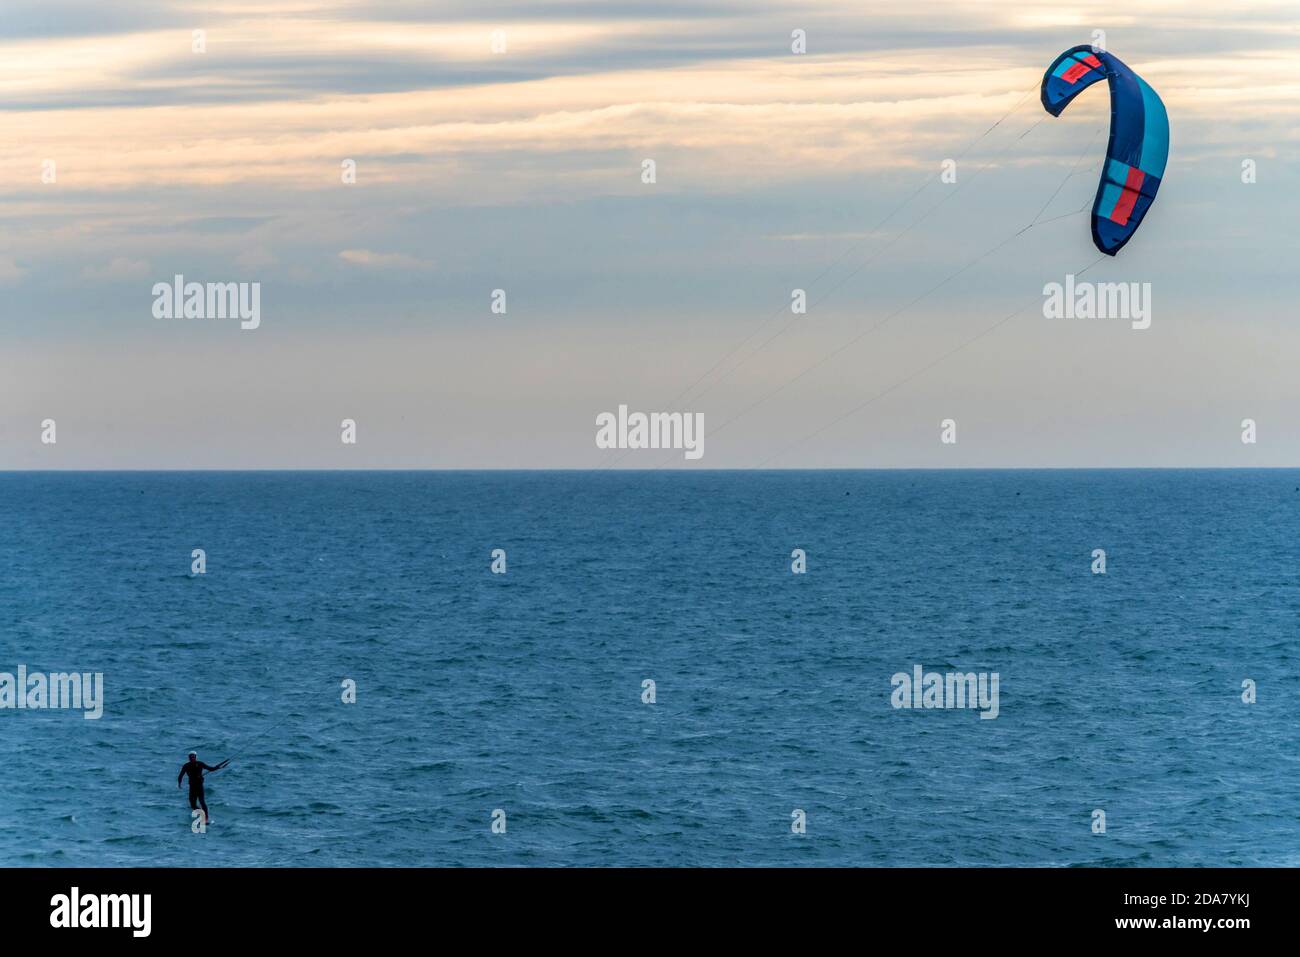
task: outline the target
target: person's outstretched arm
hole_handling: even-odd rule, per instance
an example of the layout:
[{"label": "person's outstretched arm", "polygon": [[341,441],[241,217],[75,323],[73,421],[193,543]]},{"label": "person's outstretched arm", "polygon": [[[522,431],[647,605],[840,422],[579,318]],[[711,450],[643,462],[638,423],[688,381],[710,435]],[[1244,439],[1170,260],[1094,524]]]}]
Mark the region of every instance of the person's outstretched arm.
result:
[{"label": "person's outstretched arm", "polygon": [[227,759],[214,766],[209,766],[203,763],[203,767],[206,771],[215,772],[223,769],[229,764],[229,759]]}]

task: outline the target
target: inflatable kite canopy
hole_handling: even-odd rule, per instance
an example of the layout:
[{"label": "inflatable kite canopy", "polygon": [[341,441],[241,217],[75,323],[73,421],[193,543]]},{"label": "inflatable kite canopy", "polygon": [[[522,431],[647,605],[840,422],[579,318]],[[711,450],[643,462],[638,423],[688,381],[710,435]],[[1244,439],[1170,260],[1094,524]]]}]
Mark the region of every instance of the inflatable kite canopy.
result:
[{"label": "inflatable kite canopy", "polygon": [[1093,241],[1100,251],[1113,257],[1133,236],[1155,199],[1165,170],[1169,145],[1168,115],[1158,94],[1139,76],[1110,53],[1083,44],[1065,51],[1053,61],[1041,83],[1042,106],[1055,117],[1082,91],[1105,77],[1108,81],[1111,99],[1111,124],[1107,155],[1093,207],[1092,226]]}]

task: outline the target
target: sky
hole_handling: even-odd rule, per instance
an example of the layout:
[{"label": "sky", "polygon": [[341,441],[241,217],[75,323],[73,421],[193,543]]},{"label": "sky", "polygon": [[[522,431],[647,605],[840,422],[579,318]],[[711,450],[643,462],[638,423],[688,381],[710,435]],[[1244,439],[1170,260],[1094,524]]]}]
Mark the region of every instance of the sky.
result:
[{"label": "sky", "polygon": [[[1300,466],[1300,349],[1296,225],[1300,220],[1300,9],[1296,3],[1127,0],[1123,3],[909,2],[443,2],[5,0],[0,51],[0,469],[415,468],[1227,467]],[[1136,236],[1114,259],[1099,257],[1087,227],[1109,125],[1109,94],[1098,84],[1053,119],[1037,99],[1042,72],[1063,49],[1098,39],[1157,89],[1170,115],[1172,152],[1158,199]],[[1150,328],[1119,319],[1046,319],[1043,287],[1087,269],[1086,281],[1150,284]],[[626,404],[631,411],[702,413],[705,452],[598,449],[596,417]],[[156,317],[154,284],[185,281],[259,284],[259,322]],[[806,291],[807,313],[791,312],[794,289]],[[341,441],[343,419],[355,421],[355,444]]]}]

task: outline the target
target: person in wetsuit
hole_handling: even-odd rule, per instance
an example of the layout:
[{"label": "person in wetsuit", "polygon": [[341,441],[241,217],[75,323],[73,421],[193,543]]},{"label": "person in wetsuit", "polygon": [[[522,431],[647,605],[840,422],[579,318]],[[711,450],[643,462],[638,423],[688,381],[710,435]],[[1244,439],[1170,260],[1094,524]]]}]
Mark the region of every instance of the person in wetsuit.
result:
[{"label": "person in wetsuit", "polygon": [[188,761],[181,769],[177,781],[177,787],[180,788],[182,779],[188,774],[189,778],[189,801],[192,810],[202,807],[205,825],[208,820],[209,814],[205,799],[203,779],[203,771],[215,772],[227,767],[229,759],[224,760],[216,766],[209,766],[198,760],[196,752],[189,752]]}]

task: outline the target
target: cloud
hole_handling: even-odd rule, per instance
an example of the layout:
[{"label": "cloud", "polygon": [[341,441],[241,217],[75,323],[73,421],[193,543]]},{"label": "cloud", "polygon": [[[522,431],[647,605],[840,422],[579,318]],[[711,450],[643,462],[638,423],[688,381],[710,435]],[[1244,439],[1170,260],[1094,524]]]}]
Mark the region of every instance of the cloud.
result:
[{"label": "cloud", "polygon": [[367,268],[421,270],[429,268],[432,264],[402,253],[382,253],[364,249],[352,249],[339,252],[339,257],[349,263]]},{"label": "cloud", "polygon": [[142,260],[133,260],[126,257],[116,257],[106,265],[88,266],[81,271],[81,278],[93,281],[111,281],[129,279],[140,279],[147,278],[150,273],[150,265],[148,261]]},{"label": "cloud", "polygon": [[[448,203],[527,200],[543,191],[556,198],[644,193],[638,176],[641,158],[660,157],[660,190],[801,178],[853,168],[889,171],[949,156],[1019,102],[1015,121],[1045,119],[1034,92],[1043,67],[1063,44],[1052,41],[1031,57],[1007,48],[972,47],[956,58],[948,47],[914,47],[865,56],[818,55],[728,60],[648,70],[612,59],[595,84],[589,75],[503,81],[485,75],[480,83],[448,91],[426,77],[427,88],[388,93],[340,92],[298,96],[288,87],[276,99],[258,103],[210,102],[185,106],[74,108],[43,111],[38,125],[27,110],[0,113],[0,194],[21,197],[43,158],[58,157],[60,185],[107,194],[155,187],[269,184],[295,192],[341,189],[339,163],[347,157],[357,160],[357,189],[417,188],[422,199]],[[1178,126],[1178,156],[1190,159],[1246,141],[1293,149],[1292,133],[1300,124],[1300,85],[1292,76],[1295,51],[1268,47],[1211,58],[1186,53],[1165,57],[1138,52],[1127,60],[1158,88]],[[258,216],[216,216],[188,228],[221,233],[252,229]],[[1107,93],[1101,89],[1087,98],[1104,108]],[[4,70],[4,47],[0,43],[0,81]]]}]

